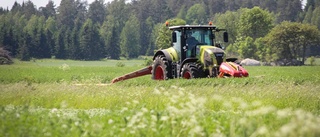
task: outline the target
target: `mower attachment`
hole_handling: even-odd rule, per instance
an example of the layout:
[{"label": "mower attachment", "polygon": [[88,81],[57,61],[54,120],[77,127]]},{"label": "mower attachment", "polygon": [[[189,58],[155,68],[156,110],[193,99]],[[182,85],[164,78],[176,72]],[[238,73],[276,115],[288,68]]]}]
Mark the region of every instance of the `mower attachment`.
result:
[{"label": "mower attachment", "polygon": [[220,66],[220,70],[219,70],[220,72],[218,77],[230,76],[235,77],[248,77],[249,74],[248,73],[243,67],[236,63],[232,62],[223,62]]}]

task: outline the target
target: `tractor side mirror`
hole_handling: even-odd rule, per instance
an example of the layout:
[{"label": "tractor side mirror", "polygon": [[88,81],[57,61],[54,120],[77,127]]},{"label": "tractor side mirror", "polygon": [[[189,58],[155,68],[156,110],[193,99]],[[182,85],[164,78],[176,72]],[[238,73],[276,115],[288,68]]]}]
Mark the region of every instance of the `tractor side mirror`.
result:
[{"label": "tractor side mirror", "polygon": [[226,32],[223,33],[224,42],[228,42],[228,33]]},{"label": "tractor side mirror", "polygon": [[176,32],[172,32],[172,41],[173,43],[177,42],[177,37]]}]

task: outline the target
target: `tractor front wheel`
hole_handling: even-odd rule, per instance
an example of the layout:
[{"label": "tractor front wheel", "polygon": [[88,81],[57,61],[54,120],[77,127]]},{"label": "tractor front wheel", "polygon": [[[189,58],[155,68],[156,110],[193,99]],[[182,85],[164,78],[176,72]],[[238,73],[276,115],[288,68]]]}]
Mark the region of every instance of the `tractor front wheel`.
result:
[{"label": "tractor front wheel", "polygon": [[203,71],[200,69],[196,63],[186,63],[188,64],[184,64],[181,72],[181,77],[185,79],[200,78],[202,78],[204,75]]},{"label": "tractor front wheel", "polygon": [[166,56],[159,55],[161,56],[158,56],[154,59],[152,67],[152,79],[157,80],[166,80],[172,78],[171,71],[171,67],[169,63],[165,57]]}]

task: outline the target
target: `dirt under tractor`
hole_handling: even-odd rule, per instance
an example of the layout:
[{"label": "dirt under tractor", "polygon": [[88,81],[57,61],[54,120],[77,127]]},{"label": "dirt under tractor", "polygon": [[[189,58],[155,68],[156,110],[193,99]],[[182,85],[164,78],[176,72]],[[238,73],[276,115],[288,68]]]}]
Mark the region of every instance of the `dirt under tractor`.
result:
[{"label": "dirt under tractor", "polygon": [[236,63],[237,58],[226,58],[226,54],[221,46],[221,43],[217,39],[220,34],[224,42],[228,42],[228,32],[224,29],[220,29],[210,23],[207,25],[192,25],[170,26],[170,28],[166,22],[167,27],[172,31],[171,36],[171,47],[157,51],[153,57],[153,64],[144,68],[116,78],[112,80],[112,83],[151,74],[153,80],[164,80],[176,78],[183,78],[187,79],[198,78],[213,78],[236,77],[247,77],[249,74],[240,64]]}]

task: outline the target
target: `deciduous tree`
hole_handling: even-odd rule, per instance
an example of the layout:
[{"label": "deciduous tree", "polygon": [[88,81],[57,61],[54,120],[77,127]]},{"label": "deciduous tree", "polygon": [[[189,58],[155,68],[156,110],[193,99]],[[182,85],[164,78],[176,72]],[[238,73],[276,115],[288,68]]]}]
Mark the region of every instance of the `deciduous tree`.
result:
[{"label": "deciduous tree", "polygon": [[267,44],[269,49],[269,53],[267,53],[270,59],[272,59],[268,61],[275,61],[281,59],[285,59],[289,60],[293,59],[297,59],[301,58],[301,61],[304,62],[306,49],[307,47],[318,43],[320,37],[320,33],[316,26],[305,24],[288,22],[284,22],[272,29],[271,31],[265,38]]}]

